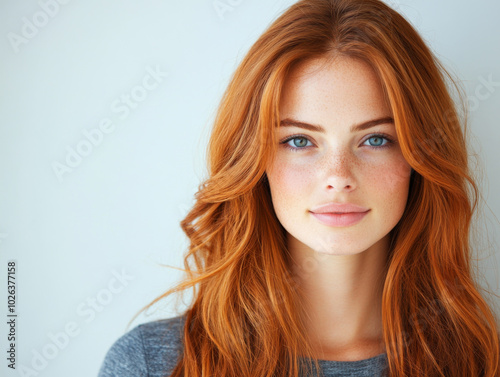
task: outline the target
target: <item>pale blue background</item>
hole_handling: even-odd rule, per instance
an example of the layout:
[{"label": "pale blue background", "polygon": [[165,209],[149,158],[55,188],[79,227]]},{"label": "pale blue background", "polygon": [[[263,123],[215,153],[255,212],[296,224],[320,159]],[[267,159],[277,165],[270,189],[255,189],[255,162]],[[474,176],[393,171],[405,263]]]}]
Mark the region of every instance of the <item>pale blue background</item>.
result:
[{"label": "pale blue background", "polygon": [[[121,334],[136,311],[178,281],[181,273],[157,266],[157,262],[182,267],[182,258],[187,242],[178,224],[192,203],[193,195],[205,173],[205,147],[216,108],[230,76],[248,49],[274,18],[294,1],[276,0],[232,0],[233,9],[219,18],[211,0],[169,1],[94,0],[70,1],[59,9],[16,54],[7,33],[21,33],[23,17],[43,24],[42,4],[50,2],[0,0],[0,178],[0,281],[6,282],[6,260],[18,260],[18,366],[32,367],[35,354],[54,343],[50,336],[72,326],[76,334],[39,370],[39,376],[95,376],[106,351]],[[497,1],[406,0],[390,3],[410,19],[449,69],[461,78],[471,100],[471,139],[484,165],[485,220],[480,223],[480,279],[499,295],[499,233],[500,189],[498,145],[500,141],[500,85],[489,92],[479,88],[481,100],[473,101],[482,79],[500,82],[500,5]],[[55,161],[64,163],[68,147],[75,148],[84,138],[82,131],[97,128],[103,118],[110,118],[116,128],[70,173],[59,182],[51,166]],[[110,106],[141,83],[149,65],[169,73],[124,120]],[[138,317],[132,325],[176,314],[172,299],[147,315]],[[0,321],[0,350],[6,349],[7,320]],[[6,287],[1,283],[0,302],[6,314]],[[17,374],[8,370],[2,357],[0,375],[8,377]],[[130,280],[116,281],[113,274],[129,274]],[[92,308],[91,301],[97,299],[107,304]]]}]

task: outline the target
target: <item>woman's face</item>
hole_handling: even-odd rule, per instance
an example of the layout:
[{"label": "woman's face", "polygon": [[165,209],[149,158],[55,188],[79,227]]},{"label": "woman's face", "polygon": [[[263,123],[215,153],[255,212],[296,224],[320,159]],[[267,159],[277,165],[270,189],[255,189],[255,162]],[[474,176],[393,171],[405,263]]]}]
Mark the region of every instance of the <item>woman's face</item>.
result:
[{"label": "woman's face", "polygon": [[[387,241],[388,234],[400,220],[407,202],[411,168],[404,158],[399,146],[390,108],[384,100],[381,84],[370,66],[363,62],[339,56],[333,63],[327,63],[322,59],[311,60],[304,62],[292,69],[285,84],[280,106],[281,125],[277,130],[280,143],[276,157],[266,171],[270,187],[275,213],[288,234],[288,247],[307,248],[328,254],[345,255],[363,252],[378,242]],[[359,207],[354,208],[344,207],[321,207],[332,203],[351,204]]]}]

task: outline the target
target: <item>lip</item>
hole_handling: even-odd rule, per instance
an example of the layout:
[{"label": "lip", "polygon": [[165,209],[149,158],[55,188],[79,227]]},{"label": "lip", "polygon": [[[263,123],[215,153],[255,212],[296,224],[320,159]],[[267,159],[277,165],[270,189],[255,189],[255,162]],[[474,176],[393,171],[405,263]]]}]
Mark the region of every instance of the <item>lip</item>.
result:
[{"label": "lip", "polygon": [[333,213],[355,213],[366,212],[370,209],[368,208],[349,203],[337,203],[331,202],[333,203],[329,203],[315,207],[310,211],[316,214]]},{"label": "lip", "polygon": [[316,207],[310,211],[312,215],[322,223],[329,226],[340,227],[352,226],[358,223],[366,216],[370,209],[349,203],[329,203]]}]

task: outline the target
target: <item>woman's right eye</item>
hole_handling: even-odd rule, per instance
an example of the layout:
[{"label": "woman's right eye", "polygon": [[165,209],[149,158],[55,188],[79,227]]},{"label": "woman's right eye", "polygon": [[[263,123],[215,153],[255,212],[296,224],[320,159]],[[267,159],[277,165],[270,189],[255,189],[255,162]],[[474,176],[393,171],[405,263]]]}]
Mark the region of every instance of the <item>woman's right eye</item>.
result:
[{"label": "woman's right eye", "polygon": [[[303,149],[307,147],[312,146],[312,144],[309,139],[303,136],[292,136],[282,141],[280,144],[282,144],[287,148],[293,151],[297,151]],[[307,144],[309,141],[310,145]]]}]

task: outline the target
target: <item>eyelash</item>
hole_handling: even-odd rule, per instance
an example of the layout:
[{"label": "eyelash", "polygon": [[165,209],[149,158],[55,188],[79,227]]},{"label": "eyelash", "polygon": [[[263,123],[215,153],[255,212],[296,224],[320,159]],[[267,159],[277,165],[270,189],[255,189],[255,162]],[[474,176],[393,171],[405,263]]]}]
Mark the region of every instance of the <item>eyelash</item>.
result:
[{"label": "eyelash", "polygon": [[[387,142],[380,146],[376,146],[366,145],[371,149],[381,149],[390,147],[394,144],[394,140],[389,135],[382,133],[371,134],[367,139],[366,137],[365,142],[370,139],[378,137],[386,140]],[[304,147],[300,148],[291,146],[287,144],[290,141],[296,139],[300,139],[302,138],[310,141],[308,137],[304,135],[299,134],[297,135],[293,135],[280,142],[284,147],[294,152],[297,152],[308,148],[310,147]]]}]

